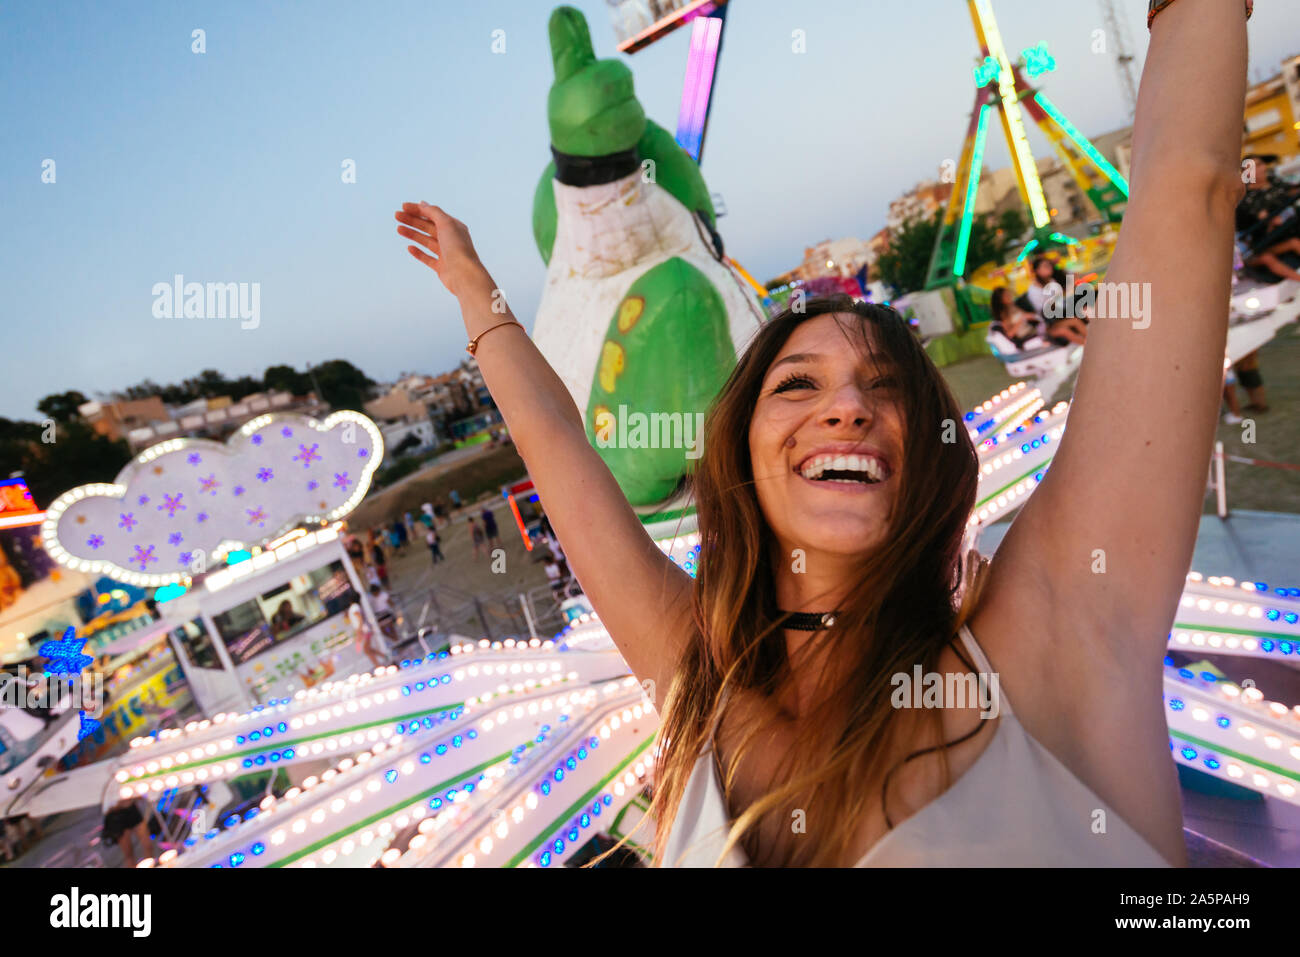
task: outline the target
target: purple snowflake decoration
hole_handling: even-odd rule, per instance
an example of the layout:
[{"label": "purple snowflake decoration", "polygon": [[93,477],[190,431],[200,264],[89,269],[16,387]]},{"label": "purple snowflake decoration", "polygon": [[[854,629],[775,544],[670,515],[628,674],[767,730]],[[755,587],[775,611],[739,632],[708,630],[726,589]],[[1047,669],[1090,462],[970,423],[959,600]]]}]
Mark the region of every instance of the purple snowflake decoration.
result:
[{"label": "purple snowflake decoration", "polygon": [[305,444],[300,444],[299,449],[299,453],[293,457],[293,461],[302,461],[305,468],[309,467],[312,461],[321,459],[322,457],[317,451],[320,443],[313,443],[309,449]]},{"label": "purple snowflake decoration", "polygon": [[162,505],[158,506],[159,511],[167,511],[169,518],[175,518],[175,513],[179,510],[186,510],[186,506],[181,501],[184,493],[178,493],[174,495],[164,494]]},{"label": "purple snowflake decoration", "polygon": [[180,545],[183,540],[183,535],[179,532],[174,532],[169,535],[168,541],[170,545],[175,546]]},{"label": "purple snowflake decoration", "polygon": [[141,571],[145,571],[149,562],[155,562],[159,560],[154,554],[155,546],[151,545],[143,548],[139,545],[135,545],[133,554],[129,560],[132,563],[138,563]]},{"label": "purple snowflake decoration", "polygon": [[187,457],[188,464],[192,465],[198,465],[202,462],[200,454],[196,452],[192,452]]},{"label": "purple snowflake decoration", "polygon": [[365,459],[368,455],[368,450],[365,448],[359,448],[358,451],[358,457]]},{"label": "purple snowflake decoration", "polygon": [[263,443],[263,438],[261,434],[256,434],[251,438],[252,444],[259,446]]},{"label": "purple snowflake decoration", "polygon": [[209,493],[216,496],[216,490],[220,487],[221,483],[215,479],[215,474],[210,474],[208,477],[200,479],[200,485],[199,490],[200,494]]},{"label": "purple snowflake decoration", "polygon": [[203,523],[209,518],[208,513],[204,512],[200,512],[196,517],[197,523]]},{"label": "purple snowflake decoration", "polygon": [[269,481],[273,478],[273,473],[271,469],[267,467],[263,467],[257,472],[256,476],[261,482],[265,483]]},{"label": "purple snowflake decoration", "polygon": [[243,486],[236,486],[232,491],[234,496],[238,497],[245,493],[245,489]]},{"label": "purple snowflake decoration", "polygon": [[148,504],[150,500],[147,495],[140,495],[138,499],[138,505],[143,506]]},{"label": "purple snowflake decoration", "polygon": [[180,553],[178,557],[180,565],[188,567],[193,559],[193,553],[189,551],[185,551]]},{"label": "purple snowflake decoration", "polygon": [[315,491],[319,486],[319,482],[315,480],[310,480],[307,485],[307,489],[310,491]]},{"label": "purple snowflake decoration", "polygon": [[87,541],[87,545],[93,549],[97,549],[103,545],[104,541],[103,537],[97,534],[92,534]]},{"label": "purple snowflake decoration", "polygon": [[333,485],[338,488],[346,490],[350,485],[350,480],[347,472],[335,473]]},{"label": "purple snowflake decoration", "polygon": [[138,520],[133,517],[133,513],[124,513],[120,515],[119,528],[130,531],[138,524]]},{"label": "purple snowflake decoration", "polygon": [[292,437],[293,433],[292,429],[286,425],[281,431],[282,435],[287,438]]},{"label": "purple snowflake decoration", "polygon": [[258,523],[259,527],[264,527],[266,515],[262,508],[255,509],[245,509],[248,516],[248,524]]}]

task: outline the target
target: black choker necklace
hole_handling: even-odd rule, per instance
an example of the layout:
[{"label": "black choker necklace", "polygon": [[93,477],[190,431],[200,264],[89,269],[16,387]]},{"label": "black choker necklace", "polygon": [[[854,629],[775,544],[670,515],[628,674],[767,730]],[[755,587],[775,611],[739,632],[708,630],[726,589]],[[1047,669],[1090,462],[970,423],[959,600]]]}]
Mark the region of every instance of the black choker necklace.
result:
[{"label": "black choker necklace", "polygon": [[814,632],[828,628],[834,625],[838,612],[815,613],[809,612],[783,612],[779,614],[790,616],[783,623],[783,627],[795,630]]}]

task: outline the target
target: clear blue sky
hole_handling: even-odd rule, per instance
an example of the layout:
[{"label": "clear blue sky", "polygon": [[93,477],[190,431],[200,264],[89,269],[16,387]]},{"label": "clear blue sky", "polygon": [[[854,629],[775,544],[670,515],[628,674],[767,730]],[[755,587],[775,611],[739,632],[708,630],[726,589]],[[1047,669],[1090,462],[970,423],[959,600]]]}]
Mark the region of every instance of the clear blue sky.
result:
[{"label": "clear blue sky", "polygon": [[[41,396],[76,388],[90,396],[150,378],[166,384],[213,366],[228,375],[259,374],[268,366],[346,357],[376,379],[449,369],[463,356],[463,332],[454,303],[404,251],[391,213],[404,199],[437,202],[470,224],[482,255],[527,326],[538,301],[545,270],[530,236],[531,196],[549,155],[544,105],[552,73],[545,25],[553,3],[542,0],[355,2],[28,2],[0,6],[0,218],[0,285],[6,343],[0,354],[0,416],[33,418]],[[730,253],[762,279],[799,263],[806,246],[828,237],[869,236],[882,226],[888,201],[957,155],[971,101],[975,40],[963,3],[884,0],[732,0],[703,167],[710,189],[723,194],[729,212],[720,225]],[[1059,65],[1043,86],[1081,129],[1095,135],[1128,122],[1111,58],[1091,53],[1091,33],[1103,24],[1096,0],[994,0],[1010,51],[1047,39]],[[261,326],[242,331],[235,320],[155,319],[151,287],[178,273],[190,280],[261,283]],[[682,30],[628,59],[647,115],[674,129],[689,33]],[[1252,78],[1273,73],[1283,57],[1300,50],[1300,5],[1291,0],[1260,0],[1252,26]],[[598,56],[617,55],[604,0],[576,0],[589,19]],[[1139,58],[1146,46],[1143,0],[1121,0]],[[57,184],[40,182],[42,160],[57,162]],[[339,180],[345,158],[357,161],[357,184]],[[206,54],[190,52],[194,28],[206,30]],[[790,52],[794,29],[806,31],[807,54]],[[986,160],[991,169],[1008,162],[1000,140]],[[490,51],[495,28],[506,32],[506,54]]]}]

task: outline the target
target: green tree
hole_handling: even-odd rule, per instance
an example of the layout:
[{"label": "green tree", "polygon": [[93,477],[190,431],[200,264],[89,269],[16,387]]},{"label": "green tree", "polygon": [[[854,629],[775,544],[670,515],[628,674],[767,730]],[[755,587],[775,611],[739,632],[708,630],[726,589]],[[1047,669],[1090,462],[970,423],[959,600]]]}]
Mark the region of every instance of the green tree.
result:
[{"label": "green tree", "polygon": [[361,412],[375,383],[359,369],[346,360],[336,359],[312,367],[311,373],[319,390],[318,398],[336,410],[346,409]]},{"label": "green tree", "polygon": [[52,435],[39,423],[0,420],[0,468],[5,476],[21,470],[38,506],[45,508],[59,495],[76,486],[98,482],[112,482],[132,456],[125,441],[113,441],[98,433],[78,418],[57,424]]},{"label": "green tree", "polygon": [[268,367],[263,376],[263,383],[266,390],[285,391],[297,395],[302,395],[312,390],[310,377],[303,373],[297,371],[291,366],[282,364]]},{"label": "green tree", "polygon": [[42,399],[36,406],[39,411],[58,422],[66,422],[78,417],[78,408],[88,401],[84,394],[74,390],[58,394],[52,394]]},{"label": "green tree", "polygon": [[940,210],[932,218],[916,217],[905,222],[896,230],[891,233],[889,247],[877,260],[877,270],[881,279],[895,289],[900,295],[924,288],[927,278],[929,265],[933,250],[939,219],[943,215]]}]

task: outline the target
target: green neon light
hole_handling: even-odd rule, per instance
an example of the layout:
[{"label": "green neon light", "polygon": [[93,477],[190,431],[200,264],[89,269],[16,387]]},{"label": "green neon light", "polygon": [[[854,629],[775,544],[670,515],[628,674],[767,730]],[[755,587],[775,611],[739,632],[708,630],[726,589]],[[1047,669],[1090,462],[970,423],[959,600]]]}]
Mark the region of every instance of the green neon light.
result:
[{"label": "green neon light", "polygon": [[983,63],[973,69],[976,86],[981,89],[999,79],[1001,69],[997,60],[992,56],[987,56]]},{"label": "green neon light", "polygon": [[1039,240],[1035,239],[1029,242],[1024,248],[1018,257],[1017,262],[1023,262],[1028,256],[1031,251],[1039,246]]},{"label": "green neon light", "polygon": [[1055,60],[1048,51],[1047,45],[1045,41],[1033,47],[1024,50],[1020,53],[1024,60],[1027,78],[1033,79],[1048,72],[1055,71],[1057,65]]},{"label": "green neon light", "polygon": [[973,223],[974,210],[982,169],[982,163],[987,131],[987,115],[991,107],[986,104],[981,107],[968,178],[963,214],[953,268],[953,275],[960,277],[964,275],[969,246],[970,235]]},{"label": "green neon light", "polygon": [[1118,171],[1060,111],[1041,93],[1036,93],[1035,100],[1054,122],[1058,124],[1077,146],[1107,177],[1111,182],[1127,199],[1129,195],[1128,183]]},{"label": "green neon light", "polygon": [[1080,241],[1059,232],[1052,232],[1049,237],[1052,241],[1063,244],[1070,245],[1077,245]]}]

